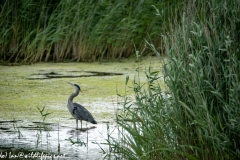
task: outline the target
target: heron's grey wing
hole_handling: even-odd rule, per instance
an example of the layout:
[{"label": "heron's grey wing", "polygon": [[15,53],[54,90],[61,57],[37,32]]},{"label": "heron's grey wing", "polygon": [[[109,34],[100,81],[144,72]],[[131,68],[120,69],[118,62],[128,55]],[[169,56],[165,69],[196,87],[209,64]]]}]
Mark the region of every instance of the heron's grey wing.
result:
[{"label": "heron's grey wing", "polygon": [[73,115],[77,116],[75,118],[82,120],[84,120],[95,124],[97,123],[94,119],[92,115],[86,108],[81,105],[77,103],[73,103],[74,108],[73,109]]}]

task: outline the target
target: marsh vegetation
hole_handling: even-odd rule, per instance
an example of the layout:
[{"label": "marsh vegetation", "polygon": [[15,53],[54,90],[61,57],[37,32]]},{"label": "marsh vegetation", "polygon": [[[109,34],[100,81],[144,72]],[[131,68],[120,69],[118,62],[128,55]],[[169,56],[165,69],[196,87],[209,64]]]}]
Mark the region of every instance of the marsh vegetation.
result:
[{"label": "marsh vegetation", "polygon": [[[123,102],[122,107],[116,114],[116,125],[113,129],[118,132],[117,137],[108,134],[105,145],[110,147],[104,158],[128,159],[240,159],[240,153],[240,68],[240,2],[223,0],[201,1],[186,0],[182,1],[156,1],[152,0],[146,1],[93,1],[89,0],[83,1],[45,1],[35,2],[27,1],[1,1],[2,10],[0,26],[2,38],[0,42],[1,59],[5,62],[30,63],[44,61],[53,61],[57,62],[69,60],[80,61],[90,61],[121,60],[125,57],[136,57],[136,70],[134,79],[126,75],[125,82],[121,81],[127,87],[123,87],[119,90],[109,83],[110,93],[117,93],[118,97],[117,101]],[[139,66],[147,54],[158,60],[164,66],[157,69],[150,66],[145,68],[145,81]],[[163,80],[167,87],[162,87]]]},{"label": "marsh vegetation", "polygon": [[[139,50],[144,48],[145,44],[144,39],[151,39],[154,44],[158,45],[160,50],[161,39],[158,34],[161,33],[163,22],[170,18],[169,11],[176,7],[181,7],[182,3],[176,2],[172,3],[165,1],[156,4],[154,0],[146,1],[111,1],[105,0],[101,1],[89,0],[78,1],[78,0],[67,1],[63,0],[53,1],[47,1],[43,0],[39,1],[26,0],[22,1],[0,1],[1,11],[1,16],[0,25],[1,29],[0,33],[2,36],[0,43],[0,58],[7,62],[30,63],[42,61],[53,61],[57,62],[66,61],[66,59],[77,61],[101,61],[105,59],[120,59],[124,57],[128,57],[135,53],[135,47]],[[155,8],[159,8],[162,10],[161,17],[155,16]],[[146,51],[144,54],[148,54]]]}]

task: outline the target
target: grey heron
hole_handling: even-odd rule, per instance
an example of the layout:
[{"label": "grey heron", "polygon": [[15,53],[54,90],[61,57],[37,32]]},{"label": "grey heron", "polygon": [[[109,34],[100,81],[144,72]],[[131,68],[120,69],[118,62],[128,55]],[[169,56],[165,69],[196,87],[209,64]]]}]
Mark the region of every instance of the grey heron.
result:
[{"label": "grey heron", "polygon": [[78,120],[80,120],[81,122],[81,128],[82,130],[82,120],[95,124],[97,124],[97,123],[90,112],[84,107],[81,105],[77,103],[73,103],[73,98],[77,96],[81,90],[79,86],[80,85],[69,83],[71,82],[67,82],[71,85],[76,89],[76,92],[73,93],[69,96],[67,104],[68,109],[71,114],[76,120],[76,129],[78,129]]}]

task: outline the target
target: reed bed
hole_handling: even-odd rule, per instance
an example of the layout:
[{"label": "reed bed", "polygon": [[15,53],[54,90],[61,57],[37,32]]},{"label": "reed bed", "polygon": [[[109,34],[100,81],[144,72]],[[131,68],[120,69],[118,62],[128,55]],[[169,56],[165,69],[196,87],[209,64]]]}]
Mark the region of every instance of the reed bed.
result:
[{"label": "reed bed", "polygon": [[[153,0],[134,1],[128,0],[124,1],[118,0],[114,1],[104,0],[100,1],[90,0],[74,0],[70,1],[60,0],[49,1],[43,0],[38,1],[28,0],[24,0],[20,1],[16,0],[10,1],[4,0],[0,2],[1,11],[0,16],[1,37],[0,44],[0,57],[3,62],[27,63],[31,63],[43,61],[52,61],[57,62],[66,60],[83,61],[95,61],[105,59],[119,59],[124,57],[128,57],[135,53],[134,46],[140,49],[145,47],[144,39],[154,39],[153,43],[157,45],[162,43],[158,35],[161,31],[163,24],[170,16],[169,12],[175,7],[179,7],[181,3],[176,1],[170,2],[166,0],[157,2]],[[154,16],[155,8],[160,8],[160,16]]]},{"label": "reed bed", "polygon": [[[161,35],[164,40],[166,54],[168,58],[163,68],[164,76],[164,80],[169,89],[163,91],[159,85],[159,76],[157,72],[151,71],[151,66],[146,73],[147,84],[141,83],[137,77],[133,82],[133,89],[135,93],[135,101],[130,101],[127,95],[123,96],[124,100],[124,110],[117,114],[117,121],[119,133],[119,139],[109,138],[108,144],[113,150],[108,154],[121,159],[199,159],[203,160],[214,159],[240,159],[240,116],[240,64],[239,41],[240,31],[239,24],[240,1],[235,1],[216,0],[214,1],[186,1],[182,14],[178,17],[172,20],[170,25],[170,32]],[[150,42],[149,45],[156,54],[160,55]]]}]

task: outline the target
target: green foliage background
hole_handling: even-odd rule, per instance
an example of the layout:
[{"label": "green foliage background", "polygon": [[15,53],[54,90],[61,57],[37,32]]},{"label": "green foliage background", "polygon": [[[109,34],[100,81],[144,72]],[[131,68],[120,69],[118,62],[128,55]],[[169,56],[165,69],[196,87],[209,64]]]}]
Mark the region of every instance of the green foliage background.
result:
[{"label": "green foliage background", "polygon": [[[167,86],[167,90],[162,90],[159,81],[162,77],[156,71],[152,71],[150,66],[146,73],[147,83],[142,83],[139,77],[136,77],[133,82],[133,89],[135,93],[135,100],[131,100],[127,95],[123,95],[124,101],[124,108],[122,112],[117,115],[117,121],[119,128],[119,138],[109,138],[109,145],[115,152],[107,154],[122,159],[186,159],[199,160],[218,159],[224,160],[229,159],[234,160],[240,158],[240,47],[240,21],[239,17],[240,13],[240,1],[213,0],[211,1],[193,1],[189,0],[183,5],[182,12],[174,11],[179,13],[178,15],[169,20],[169,31],[162,34],[165,50],[167,57],[163,68],[164,80]],[[156,55],[161,55],[158,50],[149,41],[148,45]],[[127,78],[125,83],[129,83]]]},{"label": "green foliage background", "polygon": [[[67,58],[79,61],[90,61],[101,60],[104,58],[117,58],[128,57],[135,52],[135,48],[141,49],[144,48],[144,39],[151,39],[155,45],[161,49],[161,40],[159,36],[164,29],[164,22],[168,21],[168,18],[172,16],[170,13],[176,7],[181,7],[182,2],[178,1],[156,0],[143,0],[139,1],[131,0],[78,0],[42,0],[38,1],[30,0],[11,0],[13,1],[4,0],[0,2],[1,11],[0,14],[1,19],[0,24],[1,29],[0,33],[2,36],[0,42],[0,58],[4,61],[29,63],[43,61],[61,61]],[[159,9],[161,16],[155,16],[155,7]]]}]

